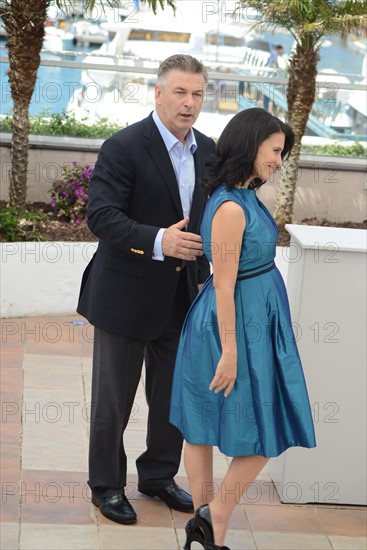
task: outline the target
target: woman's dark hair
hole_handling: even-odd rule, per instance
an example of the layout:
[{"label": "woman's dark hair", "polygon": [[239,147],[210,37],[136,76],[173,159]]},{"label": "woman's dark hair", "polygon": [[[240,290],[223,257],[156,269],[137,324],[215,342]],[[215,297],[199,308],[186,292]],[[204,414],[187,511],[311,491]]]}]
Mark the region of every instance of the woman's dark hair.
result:
[{"label": "woman's dark hair", "polygon": [[238,113],[232,118],[223,131],[218,141],[215,152],[209,156],[206,163],[208,177],[202,182],[209,197],[217,187],[224,182],[230,190],[241,182],[243,183],[251,176],[254,161],[261,143],[275,133],[285,133],[285,144],[281,155],[282,159],[287,158],[294,144],[294,134],[292,128],[262,108],[249,108]]}]

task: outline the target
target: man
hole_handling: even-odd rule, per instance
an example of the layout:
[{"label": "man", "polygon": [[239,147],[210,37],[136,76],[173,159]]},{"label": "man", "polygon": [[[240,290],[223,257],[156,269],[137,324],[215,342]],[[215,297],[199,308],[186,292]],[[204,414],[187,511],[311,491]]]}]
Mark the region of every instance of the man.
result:
[{"label": "man", "polygon": [[136,522],[136,513],[124,494],[126,482],[126,456],[123,443],[123,434],[129,419],[144,360],[146,372],[146,395],[149,407],[147,439],[147,449],[137,460],[138,488],[145,496],[158,497],[174,509],[192,512],[192,498],[173,481],[179,466],[182,447],[182,437],[179,431],[168,422],[172,376],[180,331],[185,315],[198,290],[198,285],[210,275],[208,263],[203,256],[201,239],[198,234],[205,200],[200,181],[204,174],[205,159],[215,146],[212,140],[192,128],[201,110],[207,74],[202,64],[189,55],[174,55],[163,61],[159,69],[155,93],[155,111],[147,118],[120,131],[103,144],[91,180],[88,213],[88,226],[100,240],[97,251],[84,273],[78,309],[95,327],[92,388],[92,407],[89,462],[89,482],[92,492],[92,501],[108,519],[124,524]]},{"label": "man", "polygon": [[[275,45],[271,50],[270,54],[265,65],[266,67],[275,68],[280,68],[281,66],[279,62],[284,50],[282,45]],[[270,85],[269,87],[269,95],[264,94],[263,101],[263,108],[269,111],[270,97]],[[274,105],[273,106],[273,112],[275,112]],[[275,94],[272,92],[271,97]]]}]

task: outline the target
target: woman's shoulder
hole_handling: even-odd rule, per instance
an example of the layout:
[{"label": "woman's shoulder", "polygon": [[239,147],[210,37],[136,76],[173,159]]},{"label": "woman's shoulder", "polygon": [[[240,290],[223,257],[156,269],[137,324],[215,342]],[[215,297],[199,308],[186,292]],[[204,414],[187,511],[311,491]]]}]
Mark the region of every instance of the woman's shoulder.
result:
[{"label": "woman's shoulder", "polygon": [[209,200],[210,203],[218,207],[222,202],[231,201],[241,205],[246,201],[246,191],[248,190],[243,190],[236,187],[230,188],[224,184],[220,184],[215,190],[211,196]]},{"label": "woman's shoulder", "polygon": [[233,190],[228,187],[228,186],[224,184],[220,184],[214,191],[211,196],[209,200],[213,202],[216,201],[226,200],[230,200],[233,196]]}]

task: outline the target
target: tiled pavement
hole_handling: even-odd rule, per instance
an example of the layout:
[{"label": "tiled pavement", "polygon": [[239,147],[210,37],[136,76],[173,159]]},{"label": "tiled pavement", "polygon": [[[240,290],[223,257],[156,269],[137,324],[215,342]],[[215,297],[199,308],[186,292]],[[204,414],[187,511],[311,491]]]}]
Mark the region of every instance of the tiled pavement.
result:
[{"label": "tiled pavement", "polygon": [[[134,526],[121,526],[108,521],[90,504],[87,481],[87,452],[93,328],[79,323],[82,319],[76,315],[69,317],[46,317],[2,320],[1,383],[2,405],[1,432],[1,550],[21,549],[25,550],[60,549],[180,550],[184,541],[184,526],[189,516],[169,510],[163,503],[144,497],[137,492],[134,460],[144,447],[146,407],[142,381],[136,400],[126,436],[129,459],[129,481],[127,493],[137,512],[139,520]],[[268,474],[264,471],[236,508],[226,542],[232,550],[258,549],[263,550],[303,550],[312,549],[359,550],[366,549],[366,509],[357,506],[295,505],[281,504]],[[215,471],[219,481],[227,465],[225,457],[216,454]],[[183,467],[176,481],[187,488]],[[193,550],[201,547],[194,542]]]}]

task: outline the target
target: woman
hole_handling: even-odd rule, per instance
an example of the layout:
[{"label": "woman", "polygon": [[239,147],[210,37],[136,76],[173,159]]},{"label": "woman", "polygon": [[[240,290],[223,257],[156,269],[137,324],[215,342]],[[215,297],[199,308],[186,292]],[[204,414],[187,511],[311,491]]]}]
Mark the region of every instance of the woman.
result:
[{"label": "woman", "polygon": [[[290,127],[263,109],[253,108],[238,113],[225,128],[218,142],[215,154],[208,161],[208,179],[205,183],[210,198],[205,209],[201,229],[205,252],[213,267],[213,276],[207,280],[186,317],[177,356],[171,402],[170,420],[182,433],[186,441],[184,460],[196,511],[195,517],[186,525],[187,540],[184,548],[189,550],[193,540],[200,542],[205,549],[227,549],[223,545],[230,515],[249,484],[256,478],[270,457],[277,456],[291,446],[315,447],[313,423],[302,368],[293,334],[287,296],[283,280],[274,263],[278,227],[269,212],[256,196],[256,189],[272,177],[289,154],[294,142],[294,134]],[[213,486],[213,446],[217,446],[224,454],[233,458],[217,494],[210,501],[203,489]]]}]

